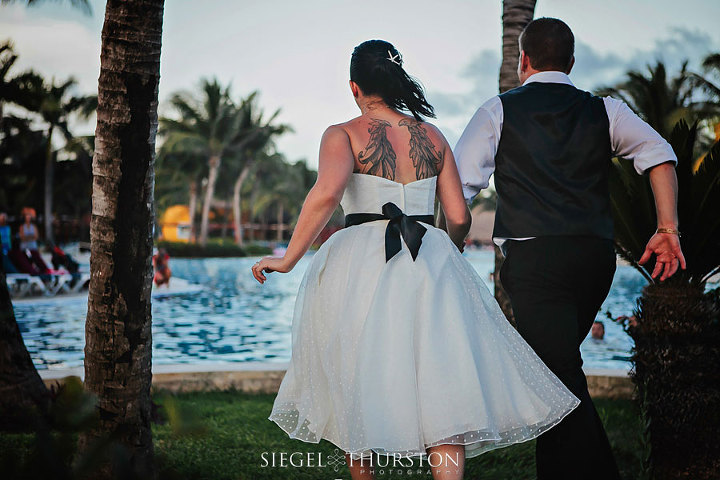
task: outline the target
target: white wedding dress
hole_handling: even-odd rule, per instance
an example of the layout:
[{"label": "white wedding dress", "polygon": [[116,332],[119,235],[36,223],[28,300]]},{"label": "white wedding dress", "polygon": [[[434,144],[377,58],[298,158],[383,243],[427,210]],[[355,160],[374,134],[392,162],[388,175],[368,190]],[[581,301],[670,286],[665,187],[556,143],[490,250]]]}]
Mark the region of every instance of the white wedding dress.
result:
[{"label": "white wedding dress", "polygon": [[[427,447],[445,443],[463,444],[468,458],[496,448],[532,439],[555,425],[580,402],[543,363],[509,323],[483,281],[443,231],[427,224],[417,258],[413,259],[403,239],[402,250],[386,262],[385,243],[387,219],[348,227],[335,233],[315,253],[299,289],[292,327],[292,358],[269,417],[293,438],[316,443],[325,438],[355,458],[376,453],[409,456],[425,455]],[[344,213],[380,213],[385,202],[392,202],[407,215],[433,215],[437,177],[426,178],[404,185],[382,177],[352,173],[341,203]]]}]

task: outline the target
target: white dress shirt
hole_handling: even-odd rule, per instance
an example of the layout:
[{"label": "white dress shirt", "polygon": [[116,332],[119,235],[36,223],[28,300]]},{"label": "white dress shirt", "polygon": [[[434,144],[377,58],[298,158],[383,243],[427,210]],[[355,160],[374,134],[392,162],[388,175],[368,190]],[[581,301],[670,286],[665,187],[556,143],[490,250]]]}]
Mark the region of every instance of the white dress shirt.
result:
[{"label": "white dress shirt", "polygon": [[[464,197],[468,203],[483,189],[488,187],[490,178],[495,169],[495,159],[503,126],[503,107],[499,96],[495,96],[482,105],[475,113],[458,141],[454,150],[454,154],[463,188]],[[632,160],[637,173],[643,174],[649,169],[660,164],[671,161],[677,164],[677,158],[671,146],[656,131],[640,118],[622,101],[609,97],[603,98],[609,121],[609,132],[613,155]],[[543,71],[530,76],[523,85],[533,82],[573,84],[567,74],[557,71]],[[500,246],[507,239],[494,237],[494,242]],[[514,240],[526,240],[534,237],[514,238]]]}]

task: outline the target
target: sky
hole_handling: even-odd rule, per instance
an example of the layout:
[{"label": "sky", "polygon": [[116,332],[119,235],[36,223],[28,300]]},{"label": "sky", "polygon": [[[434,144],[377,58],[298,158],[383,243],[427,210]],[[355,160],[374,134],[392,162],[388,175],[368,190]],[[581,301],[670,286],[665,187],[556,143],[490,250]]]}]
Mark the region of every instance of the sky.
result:
[{"label": "sky", "polygon": [[[172,115],[164,100],[177,91],[197,91],[200,79],[217,77],[222,84],[231,84],[235,100],[259,90],[261,107],[269,114],[280,108],[279,122],[291,125],[295,132],[278,139],[278,149],[292,162],[303,159],[316,169],[320,137],[328,125],[341,123],[359,114],[347,84],[350,55],[354,46],[368,39],[379,38],[392,42],[403,55],[405,69],[425,86],[428,100],[435,106],[438,119],[433,120],[453,146],[477,107],[497,93],[501,48],[501,0],[362,0],[206,0],[166,0],[161,61],[160,114]],[[659,58],[676,70],[685,58],[698,71],[701,58],[713,51],[720,51],[720,0],[538,0],[535,15],[561,18],[572,28],[576,38],[576,65],[570,77],[579,88],[590,90],[618,82],[628,69],[642,69]],[[61,81],[72,75],[78,80],[78,93],[96,93],[99,73],[101,33],[105,2],[90,0],[94,12],[89,17],[66,1],[44,3],[34,7],[13,4],[0,6],[0,41],[11,39],[19,56],[14,73],[30,68]],[[76,134],[91,134],[95,124],[75,124]]]}]

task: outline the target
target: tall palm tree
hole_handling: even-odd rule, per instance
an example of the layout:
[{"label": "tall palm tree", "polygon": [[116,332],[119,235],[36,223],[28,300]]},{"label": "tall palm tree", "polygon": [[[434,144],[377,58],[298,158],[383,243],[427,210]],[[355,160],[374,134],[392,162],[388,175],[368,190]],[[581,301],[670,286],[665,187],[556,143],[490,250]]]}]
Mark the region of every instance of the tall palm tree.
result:
[{"label": "tall palm tree", "polygon": [[151,412],[151,306],[153,198],[155,139],[158,125],[157,108],[164,0],[107,0],[102,38],[93,178],[91,236],[91,279],[89,288],[85,356],[85,388],[97,397],[98,422],[94,428],[82,434],[79,440],[79,451],[88,452],[99,438],[111,438],[124,448],[126,455],[123,465],[113,464],[106,458],[92,478],[117,478],[121,471],[134,470],[139,478],[153,478],[153,447],[150,424]]},{"label": "tall palm tree", "polygon": [[274,138],[284,133],[293,130],[287,125],[273,123],[281,111],[276,111],[265,121],[264,112],[256,103],[256,95],[254,94],[242,101],[240,108],[243,116],[243,123],[247,128],[255,133],[238,156],[234,156],[234,160],[231,164],[235,178],[232,202],[235,240],[238,246],[243,247],[243,242],[241,197],[242,189],[250,173],[260,158],[264,158],[268,152],[275,148]]},{"label": "tall palm tree", "polygon": [[[502,23],[503,27],[502,42],[502,62],[499,77],[499,89],[501,93],[519,86],[519,79],[517,73],[517,66],[520,53],[519,44],[519,36],[527,25],[533,20],[536,0],[503,0]],[[499,248],[495,245],[495,262],[493,276],[495,298],[510,322],[514,324],[514,317],[509,297],[502,285],[499,274],[504,260],[502,253]]]},{"label": "tall palm tree", "polygon": [[518,41],[520,35],[526,26],[533,20],[536,0],[503,0],[502,21],[502,61],[499,78],[499,88],[501,93],[519,86],[519,82],[517,74],[517,70],[520,51]]},{"label": "tall palm tree", "polygon": [[44,186],[44,222],[45,236],[48,241],[53,241],[52,217],[53,205],[53,188],[56,153],[53,149],[53,140],[55,132],[59,132],[64,138],[66,142],[71,142],[73,137],[68,127],[68,123],[72,115],[77,115],[82,118],[86,119],[94,112],[97,105],[97,95],[71,96],[71,92],[77,85],[76,80],[72,78],[56,84],[54,79],[49,82],[43,81],[41,77],[37,76],[29,82],[29,90],[34,99],[27,107],[30,111],[35,112],[46,126],[46,140]]},{"label": "tall palm tree", "polygon": [[171,97],[170,104],[179,116],[175,118],[161,117],[162,134],[165,138],[164,149],[169,152],[185,152],[206,157],[208,176],[202,208],[200,236],[200,245],[206,245],[208,236],[209,215],[223,161],[238,162],[247,166],[239,172],[235,190],[238,194],[243,182],[249,173],[242,174],[251,168],[251,153],[263,149],[274,136],[287,130],[287,126],[273,124],[278,112],[274,114],[267,120],[263,120],[263,113],[256,105],[257,92],[252,93],[236,105],[231,99],[229,86],[224,88],[216,80],[201,80],[201,96],[195,96],[187,92],[177,93]]},{"label": "tall palm tree", "polygon": [[175,93],[169,102],[178,115],[178,118],[161,117],[162,135],[166,137],[167,148],[169,152],[185,152],[203,156],[206,160],[208,173],[207,182],[202,208],[200,239],[200,244],[204,246],[207,242],[210,210],[221,165],[224,158],[242,151],[247,142],[248,132],[243,129],[243,119],[230,96],[230,87],[222,87],[216,79],[210,80],[202,79],[199,97],[187,92]]}]

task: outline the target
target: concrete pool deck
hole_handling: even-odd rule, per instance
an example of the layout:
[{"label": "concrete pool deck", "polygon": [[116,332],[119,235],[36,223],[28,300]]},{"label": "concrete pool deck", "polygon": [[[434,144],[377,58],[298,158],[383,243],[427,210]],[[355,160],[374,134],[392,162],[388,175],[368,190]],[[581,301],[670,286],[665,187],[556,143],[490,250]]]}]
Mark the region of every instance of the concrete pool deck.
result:
[{"label": "concrete pool deck", "polygon": [[[153,375],[152,384],[154,389],[181,392],[224,390],[232,389],[247,393],[276,393],[288,366],[288,363],[256,362],[236,363],[171,364],[153,366]],[[585,372],[587,376],[590,393],[594,398],[631,398],[635,389],[626,370],[586,368]],[[40,375],[47,386],[62,384],[65,378],[73,376],[84,378],[84,367],[75,368],[40,370]]]}]

